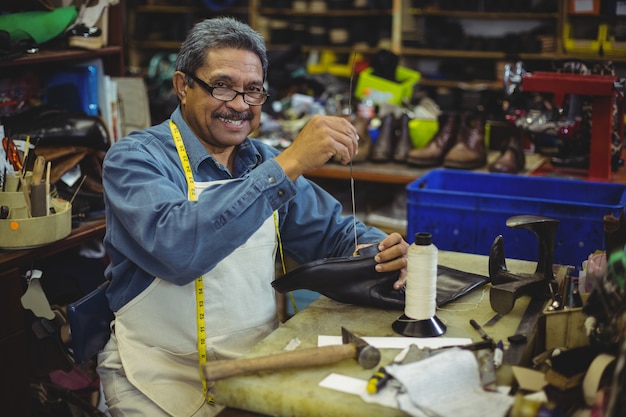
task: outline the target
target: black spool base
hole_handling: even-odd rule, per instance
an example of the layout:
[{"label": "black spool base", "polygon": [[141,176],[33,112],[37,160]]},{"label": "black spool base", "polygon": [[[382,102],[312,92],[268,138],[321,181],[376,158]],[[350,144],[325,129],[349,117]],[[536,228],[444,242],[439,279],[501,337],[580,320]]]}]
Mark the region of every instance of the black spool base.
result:
[{"label": "black spool base", "polygon": [[392,325],[392,329],[396,332],[405,336],[414,337],[434,337],[443,335],[446,331],[446,327],[435,315],[429,319],[418,320],[410,318],[404,314],[396,320]]}]

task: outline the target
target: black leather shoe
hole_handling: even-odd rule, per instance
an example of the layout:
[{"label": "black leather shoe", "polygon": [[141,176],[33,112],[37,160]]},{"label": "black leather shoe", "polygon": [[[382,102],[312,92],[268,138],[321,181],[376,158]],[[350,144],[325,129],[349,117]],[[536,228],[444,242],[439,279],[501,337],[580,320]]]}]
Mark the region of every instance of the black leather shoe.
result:
[{"label": "black leather shoe", "polygon": [[272,286],[279,292],[283,293],[299,289],[308,289],[319,293],[339,302],[364,306],[400,310],[404,309],[404,290],[394,290],[393,283],[399,278],[399,271],[383,273],[375,270],[376,261],[374,257],[378,251],[378,244],[369,247],[360,249],[358,256],[326,258],[304,264],[272,282]]},{"label": "black leather shoe", "polygon": [[[300,289],[306,289],[317,292],[339,302],[391,310],[405,310],[405,289],[396,290],[392,286],[399,276],[399,271],[384,273],[375,271],[376,264],[374,257],[378,251],[378,244],[359,250],[359,256],[327,258],[304,264],[272,282],[273,289],[282,293]],[[437,279],[437,306],[440,307],[457,299],[488,282],[490,278],[480,275],[466,272],[443,266],[438,264]]]}]

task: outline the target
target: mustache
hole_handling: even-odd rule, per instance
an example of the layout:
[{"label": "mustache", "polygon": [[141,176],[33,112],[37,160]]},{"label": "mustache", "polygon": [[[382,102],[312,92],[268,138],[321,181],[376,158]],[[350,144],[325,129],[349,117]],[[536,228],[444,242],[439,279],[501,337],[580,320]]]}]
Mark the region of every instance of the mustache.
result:
[{"label": "mustache", "polygon": [[211,115],[215,118],[219,118],[237,120],[252,120],[253,118],[254,117],[252,113],[248,112],[215,112]]}]

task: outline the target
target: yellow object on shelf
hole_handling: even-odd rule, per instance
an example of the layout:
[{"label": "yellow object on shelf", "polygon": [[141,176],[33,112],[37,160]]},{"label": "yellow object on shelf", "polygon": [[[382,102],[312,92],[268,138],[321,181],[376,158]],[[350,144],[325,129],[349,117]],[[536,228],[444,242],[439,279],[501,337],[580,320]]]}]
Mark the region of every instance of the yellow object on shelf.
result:
[{"label": "yellow object on shelf", "polygon": [[602,40],[602,47],[604,52],[609,54],[612,53],[626,53],[626,40],[623,40],[623,37],[616,41],[615,30],[615,26],[609,26],[605,24],[605,27]]},{"label": "yellow object on shelf", "polygon": [[438,120],[434,119],[431,120],[427,119],[413,119],[409,121],[409,134],[412,141],[413,148],[419,149],[425,147],[437,132],[439,127]]},{"label": "yellow object on shelf", "polygon": [[364,98],[366,95],[376,103],[387,103],[401,105],[404,99],[410,100],[412,98],[414,87],[419,81],[421,77],[421,73],[402,66],[397,66],[395,77],[397,82],[392,81],[373,75],[373,68],[367,68],[360,73],[355,92],[355,96],[360,99]]},{"label": "yellow object on shelf", "polygon": [[350,54],[346,63],[338,62],[338,57],[336,53],[328,50],[323,50],[319,55],[319,59],[314,63],[307,64],[307,72],[310,74],[319,74],[328,73],[340,77],[350,78],[354,62],[362,60],[362,56],[360,53]]},{"label": "yellow object on shelf", "polygon": [[570,23],[564,23],[563,45],[566,52],[590,53],[599,54],[601,49],[602,41],[606,36],[607,26],[604,24],[599,24],[597,30],[597,37],[586,39],[574,38],[573,27]]}]

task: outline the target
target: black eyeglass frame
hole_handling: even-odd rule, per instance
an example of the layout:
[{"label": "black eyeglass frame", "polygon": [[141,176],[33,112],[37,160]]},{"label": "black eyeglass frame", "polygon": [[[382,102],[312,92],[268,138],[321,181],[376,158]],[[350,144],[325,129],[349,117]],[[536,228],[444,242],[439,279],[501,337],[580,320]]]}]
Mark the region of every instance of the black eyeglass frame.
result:
[{"label": "black eyeglass frame", "polygon": [[[220,101],[227,102],[233,101],[237,96],[241,95],[245,103],[251,106],[259,106],[264,105],[270,95],[266,91],[258,92],[242,92],[226,87],[214,87],[190,73],[184,72],[185,75],[189,77],[200,86],[214,98]],[[232,98],[228,100],[216,97],[213,93],[216,88],[220,88],[227,89],[231,91],[236,94]],[[245,96],[249,94],[259,94],[264,97],[262,103],[250,103]]]}]

